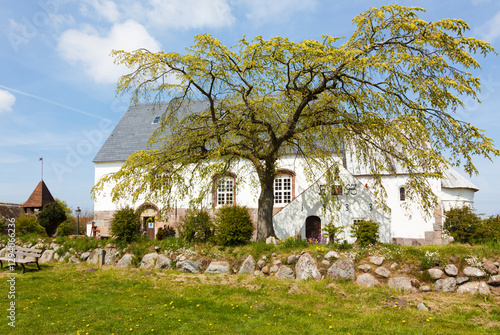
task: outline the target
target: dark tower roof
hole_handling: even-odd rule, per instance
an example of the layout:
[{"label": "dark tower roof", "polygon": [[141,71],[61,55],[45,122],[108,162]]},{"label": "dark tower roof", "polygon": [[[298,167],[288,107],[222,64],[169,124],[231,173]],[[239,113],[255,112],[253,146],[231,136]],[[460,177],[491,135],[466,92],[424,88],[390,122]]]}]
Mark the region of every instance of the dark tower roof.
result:
[{"label": "dark tower roof", "polygon": [[39,183],[29,198],[22,206],[24,208],[43,208],[47,204],[55,202],[55,201],[44,181],[42,179]]}]

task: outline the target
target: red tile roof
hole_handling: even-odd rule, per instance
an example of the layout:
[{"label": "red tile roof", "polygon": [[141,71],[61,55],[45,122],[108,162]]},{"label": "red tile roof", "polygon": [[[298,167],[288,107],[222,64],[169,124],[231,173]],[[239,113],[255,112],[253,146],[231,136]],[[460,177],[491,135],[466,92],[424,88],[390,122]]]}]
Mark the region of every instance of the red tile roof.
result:
[{"label": "red tile roof", "polygon": [[22,206],[24,208],[43,208],[46,204],[51,203],[55,201],[49,190],[43,180],[37,185],[37,186],[29,198]]}]

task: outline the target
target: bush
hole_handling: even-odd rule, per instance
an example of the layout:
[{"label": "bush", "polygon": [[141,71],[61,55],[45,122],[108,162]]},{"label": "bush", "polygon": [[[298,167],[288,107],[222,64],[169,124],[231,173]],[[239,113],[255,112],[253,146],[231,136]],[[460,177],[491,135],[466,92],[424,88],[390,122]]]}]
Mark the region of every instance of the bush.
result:
[{"label": "bush", "polygon": [[375,244],[379,238],[379,223],[372,220],[360,220],[353,223],[351,230],[351,237],[356,238],[356,243],[363,247],[367,246],[371,244]]},{"label": "bush", "polygon": [[483,242],[496,242],[500,241],[500,215],[496,214],[498,215],[491,216],[488,218],[483,220],[483,228],[486,233],[485,234],[485,238]]},{"label": "bush", "polygon": [[251,239],[254,227],[247,207],[234,205],[235,206],[225,206],[219,209],[215,218],[215,239],[217,244],[224,245],[235,245],[245,243]]},{"label": "bush", "polygon": [[110,227],[111,233],[117,240],[121,240],[126,242],[130,242],[136,239],[140,232],[139,215],[135,210],[130,207],[125,207],[115,212]]},{"label": "bush", "polygon": [[213,226],[212,221],[209,215],[206,211],[200,210],[188,210],[185,216],[181,219],[181,224],[178,228],[179,232],[179,236],[189,242],[205,242],[209,240],[213,234]]},{"label": "bush", "polygon": [[343,232],[344,228],[335,226],[331,221],[330,223],[326,224],[324,228],[322,229],[323,233],[323,237],[328,238],[328,244],[333,244],[338,242],[337,240],[337,236],[341,233]]},{"label": "bush", "polygon": [[488,237],[487,232],[486,225],[484,225],[482,220],[476,215],[471,207],[467,206],[452,208],[444,213],[446,218],[443,227],[443,231],[453,238],[456,241],[462,243],[469,243],[471,244],[483,241]]},{"label": "bush", "polygon": [[48,236],[53,236],[56,232],[59,225],[67,219],[66,212],[64,206],[60,202],[56,201],[57,202],[50,203],[44,206],[42,210],[37,217],[38,223],[44,228]]},{"label": "bush", "polygon": [[47,236],[46,231],[37,221],[36,217],[29,215],[20,215],[16,220],[16,236],[29,234],[30,233],[34,233],[43,236]]},{"label": "bush", "polygon": [[156,239],[159,240],[163,240],[168,238],[169,237],[175,237],[175,235],[176,233],[174,228],[170,226],[159,227],[157,234],[156,235]]}]

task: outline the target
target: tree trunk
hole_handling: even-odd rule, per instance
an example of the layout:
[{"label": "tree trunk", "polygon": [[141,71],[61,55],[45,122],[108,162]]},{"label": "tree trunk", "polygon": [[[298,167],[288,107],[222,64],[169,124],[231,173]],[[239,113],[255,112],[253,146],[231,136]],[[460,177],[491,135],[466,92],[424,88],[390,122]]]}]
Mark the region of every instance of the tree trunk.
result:
[{"label": "tree trunk", "polygon": [[260,179],[261,188],[261,192],[258,201],[257,231],[257,240],[264,240],[270,236],[275,236],[272,218],[273,214],[274,194],[274,172],[266,172],[264,177]]}]

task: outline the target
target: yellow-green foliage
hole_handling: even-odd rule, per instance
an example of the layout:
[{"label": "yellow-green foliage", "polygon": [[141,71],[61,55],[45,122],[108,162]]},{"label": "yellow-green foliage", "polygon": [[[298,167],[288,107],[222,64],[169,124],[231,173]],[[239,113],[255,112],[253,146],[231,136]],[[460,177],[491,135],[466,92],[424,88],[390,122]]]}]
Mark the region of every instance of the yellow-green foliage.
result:
[{"label": "yellow-green foliage", "polygon": [[42,236],[46,236],[47,235],[45,230],[38,222],[36,218],[36,217],[29,215],[21,215],[16,219],[16,223],[15,227],[17,236],[31,233],[35,233]]},{"label": "yellow-green foliage", "polygon": [[[144,49],[128,52],[119,50],[114,52],[116,63],[128,66],[133,71],[120,79],[117,91],[132,96],[132,102],[155,101],[170,101],[164,112],[160,127],[150,140],[158,148],[139,151],[132,155],[118,172],[102,178],[93,190],[98,193],[109,183],[115,184],[112,194],[115,199],[126,196],[136,200],[144,196],[159,197],[169,206],[179,197],[188,197],[194,185],[203,189],[197,200],[201,201],[213,188],[211,175],[238,169],[240,160],[246,160],[258,177],[259,201],[257,239],[263,239],[272,234],[273,182],[278,160],[291,152],[298,152],[306,159],[307,171],[324,170],[336,164],[331,155],[344,149],[353,154],[360,165],[370,170],[374,184],[371,189],[379,203],[384,203],[385,193],[381,183],[381,173],[391,171],[391,165],[395,163],[408,173],[407,197],[426,210],[434,209],[437,203],[427,178],[439,178],[450,164],[462,165],[469,174],[478,172],[471,158],[475,155],[491,158],[500,154],[489,137],[472,125],[454,118],[455,110],[463,107],[463,98],[477,100],[481,82],[470,71],[481,68],[474,55],[486,55],[494,51],[490,44],[469,36],[469,26],[460,19],[444,19],[428,22],[420,18],[421,8],[392,5],[370,9],[354,18],[354,34],[346,40],[326,35],[317,40],[291,41],[285,37],[242,39],[233,47],[227,47],[209,34],[196,35],[194,44],[184,55],[174,52],[151,52]],[[191,105],[200,99],[207,101],[207,108],[197,113],[188,112]],[[166,187],[151,191],[151,185],[157,182],[159,175]],[[175,80],[156,80],[165,77]]]}]

